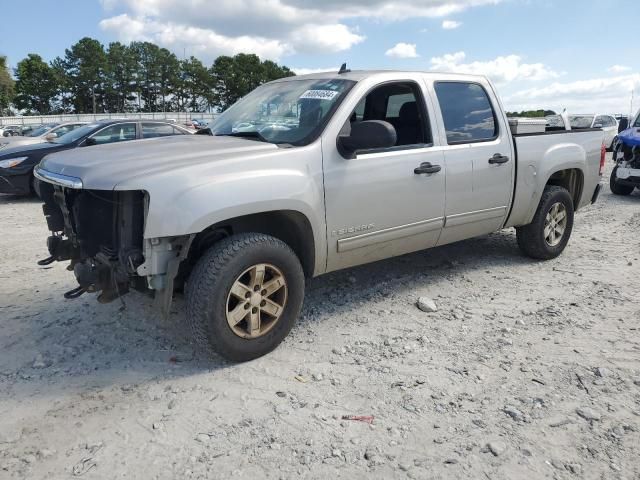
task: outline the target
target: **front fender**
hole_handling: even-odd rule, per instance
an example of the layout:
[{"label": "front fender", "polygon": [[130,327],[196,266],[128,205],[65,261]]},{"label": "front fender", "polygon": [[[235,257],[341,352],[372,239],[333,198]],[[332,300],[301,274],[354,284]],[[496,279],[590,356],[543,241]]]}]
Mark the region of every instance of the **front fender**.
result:
[{"label": "front fender", "polygon": [[273,170],[258,170],[218,176],[213,181],[197,185],[171,195],[150,195],[150,202],[145,231],[145,238],[159,237],[197,233],[216,223],[239,216],[277,210],[293,210],[304,214],[309,220],[313,228],[318,225],[317,207],[322,205],[322,192],[311,178],[300,171],[292,170]]},{"label": "front fender", "polygon": [[149,239],[181,236],[199,233],[211,226],[237,217],[281,210],[294,211],[305,216],[311,227],[315,244],[317,272],[326,258],[326,227],[324,221],[324,196],[321,147],[318,141],[307,146],[296,148],[273,148],[257,152],[241,150],[231,151],[222,156],[212,152],[210,160],[194,162],[177,162],[170,170],[165,164],[146,175],[129,179],[117,185],[116,190],[145,190],[148,194],[148,206],[144,229],[144,238]]}]

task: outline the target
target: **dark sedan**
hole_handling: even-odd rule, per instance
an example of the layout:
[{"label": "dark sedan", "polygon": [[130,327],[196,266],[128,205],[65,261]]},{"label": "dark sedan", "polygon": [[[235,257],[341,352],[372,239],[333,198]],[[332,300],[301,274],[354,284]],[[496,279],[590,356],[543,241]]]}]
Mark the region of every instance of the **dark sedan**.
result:
[{"label": "dark sedan", "polygon": [[177,135],[187,135],[192,134],[187,129],[168,122],[128,120],[118,120],[100,121],[80,127],[63,135],[49,143],[21,146],[0,150],[0,193],[15,194],[29,194],[34,192],[34,184],[33,169],[47,154],[75,148],[140,139]]}]

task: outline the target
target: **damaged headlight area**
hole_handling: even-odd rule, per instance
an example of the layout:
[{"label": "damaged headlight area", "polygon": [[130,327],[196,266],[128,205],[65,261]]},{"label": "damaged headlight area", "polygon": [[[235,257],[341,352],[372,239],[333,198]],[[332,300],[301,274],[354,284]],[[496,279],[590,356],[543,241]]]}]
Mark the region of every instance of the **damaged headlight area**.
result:
[{"label": "damaged headlight area", "polygon": [[144,240],[145,219],[149,203],[148,195],[142,191],[112,191],[69,188],[44,182],[40,187],[40,193],[44,202],[43,210],[51,235],[46,242],[50,257],[37,263],[44,265],[57,261],[71,261],[67,269],[73,271],[79,286],[65,294],[65,298],[75,298],[86,292],[97,292],[100,303],[107,303],[134,289],[147,292],[153,290],[162,292],[158,300],[168,311],[173,291],[173,280],[179,264],[188,250],[190,237],[181,237]]},{"label": "damaged headlight area", "polygon": [[637,145],[625,143],[621,141],[617,146],[615,150],[615,157],[614,159],[617,163],[630,168],[640,168],[640,144]]}]

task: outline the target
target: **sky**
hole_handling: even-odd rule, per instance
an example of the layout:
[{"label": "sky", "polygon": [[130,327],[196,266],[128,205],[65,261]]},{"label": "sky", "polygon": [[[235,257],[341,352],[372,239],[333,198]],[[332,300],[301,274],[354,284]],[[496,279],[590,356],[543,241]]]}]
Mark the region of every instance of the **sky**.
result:
[{"label": "sky", "polygon": [[[208,64],[221,54],[252,53],[288,66],[298,73],[336,69],[345,61],[351,69],[388,69],[462,72],[487,74],[495,83],[507,110],[539,109],[567,110],[574,113],[627,113],[640,107],[640,57],[637,43],[639,0],[117,0],[31,0],[27,3],[14,1],[3,4],[0,32],[0,55],[6,55],[12,67],[29,53],[37,53],[47,60],[64,55],[64,50],[82,37],[90,36],[106,44],[112,41],[148,40],[170,49],[180,57],[193,55]],[[632,90],[636,99],[631,107]]]}]

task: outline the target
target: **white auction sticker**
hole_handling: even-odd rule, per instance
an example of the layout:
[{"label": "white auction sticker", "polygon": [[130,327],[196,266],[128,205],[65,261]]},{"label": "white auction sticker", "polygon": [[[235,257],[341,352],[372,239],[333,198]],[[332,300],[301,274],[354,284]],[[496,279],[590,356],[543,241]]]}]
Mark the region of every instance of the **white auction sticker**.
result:
[{"label": "white auction sticker", "polygon": [[334,98],[340,92],[329,90],[308,90],[302,94],[299,98],[302,99],[308,99],[329,100],[333,100]]}]

